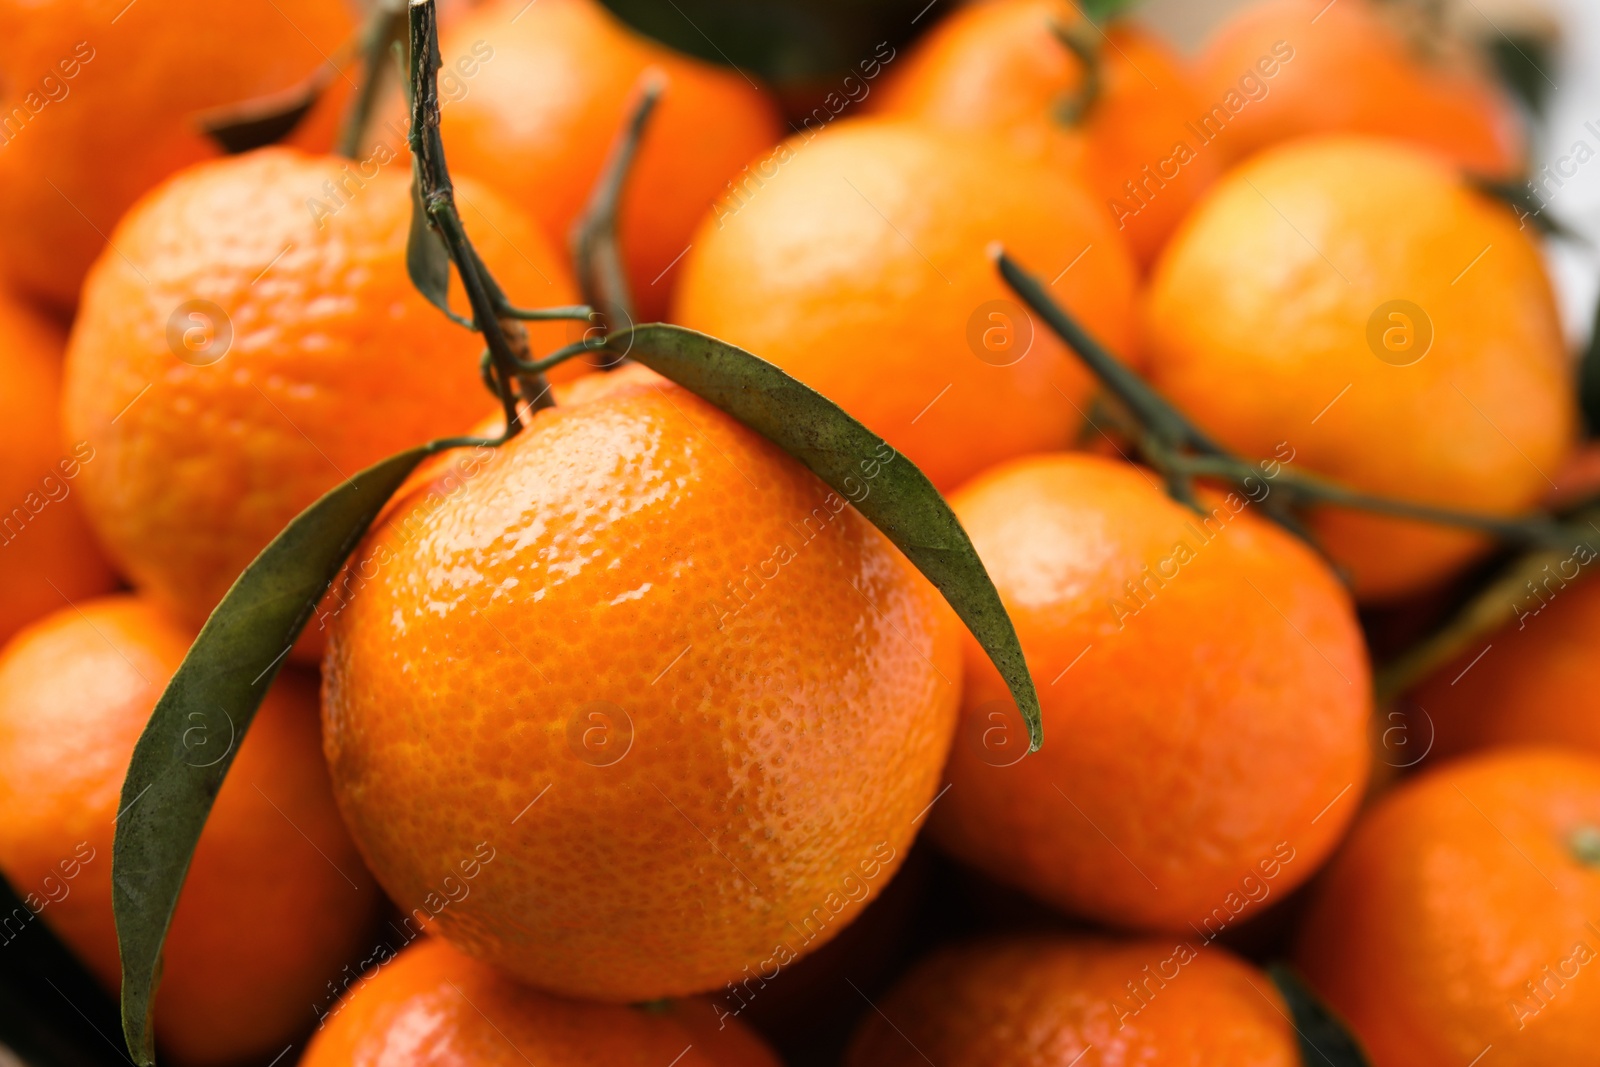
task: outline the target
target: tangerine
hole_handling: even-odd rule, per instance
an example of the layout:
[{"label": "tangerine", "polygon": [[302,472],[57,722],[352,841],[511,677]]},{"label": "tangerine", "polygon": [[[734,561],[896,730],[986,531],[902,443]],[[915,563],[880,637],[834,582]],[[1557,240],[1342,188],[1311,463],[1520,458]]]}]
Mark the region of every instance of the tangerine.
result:
[{"label": "tangerine", "polygon": [[1368,773],[1369,668],[1353,607],[1332,573],[1306,546],[1249,510],[1272,491],[1265,470],[1251,494],[1207,495],[1199,514],[1169,499],[1153,476],[1139,468],[1089,455],[1068,453],[1019,459],[990,471],[955,494],[951,500],[1013,619],[1041,699],[1046,738],[1063,739],[1026,755],[1024,730],[1002,681],[975,644],[968,641],[961,727],[946,771],[951,785],[930,816],[933,840],[959,858],[1070,913],[1126,928],[1196,933],[1209,941],[1307,878],[1334,847],[1357,807]]},{"label": "tangerine", "polygon": [[[485,399],[475,366],[482,340],[443,317],[410,283],[405,260],[412,205],[409,173],[398,153],[388,157],[386,169],[274,147],[197,166],[173,178],[135,207],[111,235],[114,246],[90,274],[67,356],[65,418],[70,439],[86,441],[100,457],[81,478],[86,511],[112,556],[132,580],[196,629],[242,570],[290,520],[325,492],[388,454],[462,429],[482,414]],[[489,269],[516,299],[537,304],[571,304],[576,291],[561,260],[533,224],[486,187],[463,179],[456,192],[464,221]],[[530,323],[533,346],[551,349],[566,341],[568,326]],[[321,634],[308,631],[313,653]]]},{"label": "tangerine", "polygon": [[[274,1053],[306,1027],[306,1010],[342,961],[356,951],[376,916],[377,892],[340,821],[319,756],[315,682],[289,668],[274,684],[242,743],[200,838],[165,942],[161,983],[155,1001],[155,1029],[159,1043],[181,1062],[221,1064]],[[126,594],[89,600],[40,620],[15,637],[0,656],[0,868],[28,905],[112,992],[120,987],[121,967],[112,907],[112,848],[121,790],[133,749],[159,696],[194,636],[143,597]],[[223,714],[208,713],[184,734],[191,766],[212,764],[236,745],[234,723]]]},{"label": "tangerine", "polygon": [[1019,305],[999,277],[988,252],[995,242],[1054,281],[1052,292],[1121,355],[1133,353],[1135,268],[1117,233],[1081,186],[1041,163],[1023,160],[1000,142],[944,134],[904,119],[840,120],[818,134],[795,137],[754,168],[764,183],[722,203],[701,228],[686,260],[673,320],[726,340],[771,361],[834,400],[920,467],[938,487],[947,490],[1006,457],[1070,444],[1095,386],[1089,372]]},{"label": "tangerine", "polygon": [[1266,977],[1222,949],[1156,940],[1116,942],[1104,939],[1051,936],[978,942],[943,948],[914,968],[860,1026],[844,1067],[911,1067],[932,1062],[947,1067],[1079,1065],[1085,1067],[1151,1063],[1229,1064],[1235,1067],[1293,1067],[1303,1062],[1282,999]]},{"label": "tangerine", "polygon": [[1593,755],[1538,748],[1506,748],[1450,762],[1402,784],[1366,813],[1318,887],[1302,929],[1296,958],[1311,983],[1353,1027],[1377,1067],[1430,1067],[1468,1063],[1491,1047],[1494,1061],[1513,1067],[1580,1062],[1592,1055],[1600,987],[1581,972],[1600,959],[1600,938],[1593,921],[1600,912],[1600,762]]},{"label": "tangerine", "polygon": [[[539,412],[525,432],[436,492],[422,485],[397,502],[356,551],[360,574],[333,622],[324,669],[325,747],[342,813],[390,897],[408,908],[435,890],[439,877],[481,847],[494,852],[468,897],[438,915],[437,933],[469,954],[543,990],[604,1001],[636,1001],[690,993],[773,974],[847,925],[897,868],[935,791],[954,723],[960,681],[959,624],[934,591],[880,533],[792,458],[688,392],[638,368],[613,374],[583,402]],[[905,463],[885,446],[870,462]]]},{"label": "tangerine", "polygon": [[[1507,208],[1471,189],[1450,166],[1401,142],[1329,136],[1266,151],[1216,185],[1162,255],[1145,299],[1146,368],[1151,383],[1225,446],[1254,459],[1285,449],[1303,468],[1367,493],[1440,507],[1509,516],[1536,504],[1575,437],[1576,405],[1559,315],[1540,251]],[[1481,536],[1440,525],[1329,508],[1312,515],[1314,529],[1331,558],[1349,571],[1362,600],[1391,600],[1439,581],[1485,550]]]},{"label": "tangerine", "polygon": [[444,93],[440,131],[454,172],[493,183],[538,220],[553,243],[564,248],[630,110],[641,75],[651,69],[665,76],[665,88],[635,155],[620,205],[619,236],[631,290],[641,322],[662,318],[667,308],[676,265],[688,247],[695,226],[736,172],[781,137],[781,122],[771,98],[741,73],[683,55],[634,32],[594,0],[492,0],[467,13],[442,35],[440,50],[445,66],[462,74],[460,94]]},{"label": "tangerine", "polygon": [[[197,0],[58,0],[42,5],[34,0],[0,0],[0,67],[7,75],[0,83],[0,186],[8,191],[0,201],[0,272],[24,293],[67,313],[76,305],[82,281],[120,217],[140,196],[176,171],[221,154],[196,119],[211,110],[292,89],[308,80],[355,31],[354,12],[343,3],[324,0],[240,0],[221,6]],[[332,77],[336,85],[346,85],[342,71]]]},{"label": "tangerine", "polygon": [[[927,34],[890,74],[875,107],[883,113],[913,117],[945,129],[1004,133],[1021,152],[1051,159],[1084,176],[1141,265],[1147,267],[1192,205],[1221,172],[1222,161],[1186,124],[1203,113],[1190,71],[1163,41],[1135,24],[1119,21],[1100,32],[1070,0],[988,0],[959,8]],[[1083,88],[1085,64],[1058,36],[1063,33],[1082,33],[1099,52],[1098,88],[1081,118],[1064,118],[1057,112]]]}]

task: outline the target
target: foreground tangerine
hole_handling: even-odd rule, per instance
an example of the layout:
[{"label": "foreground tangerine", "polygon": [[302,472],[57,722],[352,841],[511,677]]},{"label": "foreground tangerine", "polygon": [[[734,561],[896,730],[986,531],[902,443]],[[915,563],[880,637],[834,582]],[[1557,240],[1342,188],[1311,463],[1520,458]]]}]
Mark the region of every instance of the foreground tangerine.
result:
[{"label": "foreground tangerine", "polygon": [[0,186],[8,191],[0,201],[0,271],[30,295],[69,312],[76,303],[81,282],[119,218],[143,193],[183,167],[221,154],[196,121],[209,110],[291,90],[311,78],[356,30],[353,10],[342,3],[323,0],[239,0],[221,7],[199,0],[60,0],[44,5],[28,0],[0,1],[0,68],[8,73],[0,88]]},{"label": "foreground tangerine", "polygon": [[439,49],[448,72],[461,73],[459,95],[447,85],[440,129],[453,171],[497,186],[543,225],[552,242],[564,248],[573,225],[589,200],[611,146],[627,119],[641,76],[651,70],[663,80],[662,93],[628,175],[620,206],[619,239],[641,322],[663,317],[677,272],[671,270],[688,247],[694,227],[740,168],[779,139],[783,128],[774,103],[740,73],[678,53],[632,31],[595,0],[495,0],[477,8],[443,33]]},{"label": "foreground tangerine", "polygon": [[1516,1067],[1579,1062],[1592,1058],[1600,989],[1588,973],[1600,956],[1595,917],[1600,914],[1600,761],[1591,755],[1524,747],[1497,750],[1442,765],[1388,794],[1363,819],[1319,886],[1302,929],[1296,958],[1312,984],[1352,1026],[1378,1067],[1443,1067],[1470,1062],[1491,1047],[1494,1061]]},{"label": "foreground tangerine", "polygon": [[1019,260],[1055,279],[1051,292],[1121,355],[1133,354],[1135,266],[1109,221],[1082,187],[1041,163],[1016,156],[1002,142],[947,135],[907,120],[875,119],[838,121],[818,135],[793,138],[754,169],[763,181],[721,205],[702,225],[684,266],[673,320],[740,346],[778,365],[835,401],[915,462],[943,490],[1008,457],[1071,444],[1095,386],[1087,370],[1018,304],[995,270],[989,250],[998,241]]},{"label": "foreground tangerine", "polygon": [[973,481],[951,499],[1014,622],[1041,700],[1046,736],[1065,740],[1025,755],[1021,722],[996,670],[969,641],[961,726],[946,773],[952,785],[933,811],[931,831],[939,845],[990,875],[1074,914],[1128,928],[1166,930],[1212,939],[1306,880],[1329,853],[1355,812],[1368,771],[1369,671],[1353,607],[1334,576],[1309,549],[1251,510],[1271,492],[1269,467],[1246,495],[1208,496],[1199,514],[1167,498],[1154,475],[1129,465],[1082,454],[1060,454],[1013,461]]},{"label": "foreground tangerine", "polygon": [[[539,413],[525,432],[435,492],[425,485],[398,499],[359,549],[324,661],[325,747],[341,809],[363,853],[392,898],[409,909],[481,846],[494,852],[467,897],[438,914],[436,932],[469,954],[547,991],[607,1001],[636,1001],[701,991],[780,968],[836,935],[894,874],[916,830],[912,819],[932,800],[951,736],[960,681],[959,623],[934,591],[876,529],[789,456],[688,392],[637,368],[615,374],[587,400]],[[868,465],[907,462],[884,446]]]},{"label": "foreground tangerine", "polygon": [[913,969],[864,1021],[845,1060],[846,1067],[911,1067],[932,1062],[942,1067],[988,1067],[995,1064],[1107,1067],[1125,1064],[1227,1064],[1231,1067],[1293,1067],[1303,1061],[1281,997],[1265,976],[1220,948],[1157,940],[1117,941],[1053,937],[979,942],[942,949]]},{"label": "foreground tangerine", "polygon": [[[1218,183],[1168,247],[1152,277],[1146,300],[1146,370],[1153,385],[1222,444],[1252,459],[1289,449],[1297,466],[1378,496],[1481,513],[1509,515],[1534,507],[1573,444],[1576,404],[1558,311],[1540,251],[1507,207],[1472,190],[1455,170],[1426,153],[1397,142],[1347,137],[1309,139],[1265,152]],[[1481,536],[1438,525],[1327,508],[1313,516],[1313,527],[1332,559],[1350,572],[1360,599],[1388,601],[1440,581],[1486,549]]]},{"label": "foreground tangerine", "polygon": [[1264,0],[1244,8],[1214,34],[1198,63],[1198,79],[1207,109],[1196,124],[1231,160],[1240,160],[1271,145],[1309,135],[1348,133],[1400,138],[1426,149],[1467,170],[1500,178],[1514,177],[1525,168],[1526,143],[1516,108],[1491,78],[1465,61],[1428,60],[1416,54],[1379,5],[1363,0],[1329,4],[1322,0]]},{"label": "foreground tangerine", "polygon": [[[339,820],[319,752],[315,682],[290,670],[275,682],[242,743],[201,835],[165,943],[154,1017],[157,1041],[182,1063],[223,1064],[272,1055],[306,1028],[308,1011],[339,966],[358,950],[376,916],[377,890]],[[85,601],[24,629],[0,655],[0,867],[11,885],[111,991],[120,988],[121,968],[112,907],[112,848],[121,790],[133,749],[162,690],[182,659],[194,636],[143,598],[124,595]],[[235,725],[222,711],[207,712],[191,718],[185,762],[197,767],[215,763],[236,745]]]},{"label": "foreground tangerine", "polygon": [[0,450],[7,458],[0,466],[0,589],[0,644],[27,623],[81,598],[109,592],[117,583],[81,512],[75,490],[85,465],[93,463],[97,453],[87,441],[63,441],[59,419],[61,380],[60,359],[66,341],[60,329],[4,294],[0,294]]},{"label": "foreground tangerine", "polygon": [[[1203,112],[1190,73],[1180,58],[1152,33],[1119,21],[1102,31],[1092,26],[1070,0],[990,0],[961,7],[931,30],[892,72],[874,105],[881,113],[913,117],[943,129],[996,132],[1025,154],[1043,158],[1068,171],[1081,172],[1142,265],[1148,265],[1191,206],[1221,171],[1222,157],[1186,125]],[[1060,38],[1063,33],[1082,33],[1099,53],[1096,92],[1081,117],[1062,116],[1063,105],[1081,95],[1086,74],[1083,62]]]},{"label": "foreground tangerine", "polygon": [[382,1067],[391,1063],[397,1047],[406,1049],[406,1063],[415,1067],[453,1067],[464,1062],[491,1067],[588,1067],[595,1064],[626,1067],[779,1067],[778,1061],[752,1032],[735,1020],[722,1027],[706,1002],[689,1001],[643,1007],[593,1004],[554,997],[517,984],[439,940],[430,937],[368,973],[331,1012],[301,1060],[303,1067]]},{"label": "foreground tangerine", "polygon": [[[482,413],[485,397],[476,371],[482,340],[446,319],[412,285],[404,262],[412,210],[409,171],[398,155],[381,168],[284,149],[267,149],[195,167],[171,180],[135,207],[111,235],[117,249],[100,259],[88,281],[67,357],[65,420],[70,439],[86,441],[99,455],[80,478],[86,510],[108,550],[135,583],[197,629],[240,572],[291,519],[325,492],[386,455],[459,430]],[[464,180],[457,185],[465,224],[490,271],[518,298],[539,305],[572,304],[576,291],[559,257],[529,220],[483,186]],[[536,352],[565,343],[568,327],[549,322],[529,328]]]}]

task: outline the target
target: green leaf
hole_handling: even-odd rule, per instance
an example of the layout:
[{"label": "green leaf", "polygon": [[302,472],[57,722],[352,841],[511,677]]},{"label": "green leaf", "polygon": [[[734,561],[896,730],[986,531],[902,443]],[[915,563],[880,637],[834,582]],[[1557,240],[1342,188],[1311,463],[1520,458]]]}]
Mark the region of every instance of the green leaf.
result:
[{"label": "green leaf", "polygon": [[1043,740],[1039,703],[1014,627],[972,543],[942,495],[913,463],[889,450],[890,460],[884,461],[885,442],[837,405],[773,364],[718,339],[680,327],[654,323],[616,336],[615,345],[634,359],[693,392],[771,440],[806,465],[884,533],[939,590],[982,645],[1005,680],[1029,729],[1032,750]]},{"label": "green leaf", "polygon": [[[240,741],[289,651],[349,554],[392,494],[425,458],[449,447],[497,443],[454,438],[414,448],[376,464],[332,490],[295,518],[247,567],[212,614],[160,698],[136,746],[122,790],[112,855],[113,905],[122,964],[122,1024],[129,1049],[140,1064],[153,1063],[152,1007],[159,974],[161,950],[196,844]],[[222,758],[198,766],[186,735],[197,721],[211,721],[219,711],[227,718],[234,741]]]},{"label": "green leaf", "polygon": [[1357,1040],[1344,1025],[1292,970],[1280,963],[1268,966],[1268,973],[1289,1007],[1300,1044],[1303,1062],[1309,1067],[1369,1067],[1369,1061]]},{"label": "green leaf", "polygon": [[407,244],[406,261],[409,277],[418,290],[435,306],[459,323],[464,321],[449,308],[448,297],[451,262],[447,248],[442,238],[432,227],[421,195],[422,181],[419,171],[421,161],[413,154],[413,179],[412,186],[413,208]]},{"label": "green leaf", "polygon": [[338,72],[331,62],[324,64],[305,81],[280,92],[225,106],[202,114],[197,119],[200,129],[227,154],[235,155],[280,142],[296,128],[315,105]]},{"label": "green leaf", "polygon": [[1088,18],[1099,24],[1104,24],[1124,15],[1140,1],[1138,0],[1080,0],[1080,6]]}]

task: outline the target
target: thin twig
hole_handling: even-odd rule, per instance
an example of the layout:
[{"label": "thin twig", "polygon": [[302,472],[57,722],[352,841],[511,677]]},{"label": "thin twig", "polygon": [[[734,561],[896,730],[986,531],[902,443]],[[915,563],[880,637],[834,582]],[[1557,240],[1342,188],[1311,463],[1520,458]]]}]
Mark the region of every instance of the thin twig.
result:
[{"label": "thin twig", "polygon": [[364,147],[363,142],[381,88],[385,82],[384,72],[388,70],[389,57],[394,44],[402,40],[405,26],[405,12],[402,0],[376,0],[361,33],[359,46],[363,70],[362,80],[345,116],[340,130],[337,154],[347,159],[358,160]]}]

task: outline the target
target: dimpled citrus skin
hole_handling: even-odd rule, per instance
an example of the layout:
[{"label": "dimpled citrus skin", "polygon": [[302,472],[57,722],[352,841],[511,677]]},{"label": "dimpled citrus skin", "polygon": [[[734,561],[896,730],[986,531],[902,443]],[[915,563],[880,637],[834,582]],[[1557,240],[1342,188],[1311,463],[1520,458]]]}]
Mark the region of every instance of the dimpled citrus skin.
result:
[{"label": "dimpled citrus skin", "polygon": [[845,1067],[906,1067],[931,1062],[943,1067],[1108,1067],[1151,1064],[1174,1067],[1293,1067],[1301,1063],[1296,1038],[1279,995],[1268,978],[1216,946],[1196,947],[1164,940],[1118,941],[1054,938],[980,942],[942,949],[919,965],[879,1003],[882,1014],[868,1012],[845,1060]]},{"label": "dimpled citrus skin", "polygon": [[[1575,405],[1557,309],[1539,252],[1507,208],[1470,192],[1452,168],[1398,142],[1333,137],[1293,143],[1264,153],[1220,182],[1172,240],[1154,273],[1145,306],[1147,373],[1153,385],[1223,443],[1248,457],[1267,456],[1285,443],[1296,453],[1295,466],[1378,495],[1479,512],[1509,514],[1533,507],[1572,445]],[[1315,528],[1333,560],[1352,571],[1358,597],[1387,600],[1440,580],[1483,549],[1481,539],[1456,529],[1332,510],[1316,517]],[[1406,367],[1412,351],[1381,360],[1368,340],[1369,322],[1384,304],[1403,299],[1422,309],[1433,330],[1432,350]]]},{"label": "dimpled citrus skin", "polygon": [[[1210,128],[1214,136],[1219,118],[1226,118],[1216,145],[1232,160],[1241,160],[1268,146],[1302,136],[1345,132],[1400,138],[1435,151],[1468,170],[1507,178],[1522,171],[1525,161],[1525,137],[1514,105],[1489,77],[1444,63],[1435,66],[1410,53],[1406,40],[1366,0],[1347,0],[1328,6],[1324,0],[1267,0],[1246,6],[1218,29],[1197,62],[1196,78],[1205,109],[1223,107]],[[1285,46],[1293,55],[1268,79],[1257,64]],[[1256,85],[1246,84],[1241,92],[1241,79],[1254,74]]]},{"label": "dimpled citrus skin", "polygon": [[1369,667],[1352,606],[1338,582],[1310,550],[1245,506],[1242,497],[1207,499],[1211,523],[1166,497],[1154,475],[1125,464],[1078,453],[1015,460],[970,483],[951,499],[1015,624],[1042,702],[1046,743],[1039,752],[1015,759],[1008,719],[989,715],[1007,695],[997,671],[969,644],[962,721],[946,773],[953,786],[932,812],[932,834],[943,847],[995,877],[1071,912],[1123,927],[1218,933],[1257,899],[1280,895],[1310,876],[1353,815],[1368,772]]},{"label": "dimpled citrus skin", "polygon": [[468,953],[550,991],[606,1001],[637,1001],[710,989],[771,963],[780,943],[799,956],[834,935],[892,875],[935,791],[953,727],[960,682],[959,623],[933,590],[882,536],[792,458],[687,392],[636,368],[584,403],[540,413],[528,430],[431,502],[422,489],[397,504],[357,551],[370,575],[334,620],[324,670],[325,747],[342,811],[369,863],[402,909],[417,906],[480,844],[496,850],[465,899],[442,909],[435,930]]},{"label": "dimpled citrus skin", "polygon": [[493,183],[541,222],[552,241],[565,248],[573,224],[589,201],[603,165],[636,100],[636,83],[649,70],[665,77],[664,88],[629,172],[619,212],[620,241],[640,322],[662,318],[680,268],[669,270],[689,244],[694,227],[739,169],[782,137],[783,125],[773,101],[738,72],[680,54],[630,30],[595,0],[496,0],[466,15],[443,35],[439,50],[446,66],[493,52],[464,83],[459,100],[446,92],[440,130],[453,171]]},{"label": "dimpled citrus skin", "polygon": [[667,1067],[779,1067],[779,1061],[747,1027],[735,1020],[719,1031],[711,1005],[696,1000],[646,1008],[588,1003],[558,998],[518,984],[437,939],[427,938],[367,976],[335,1008],[308,1048],[301,1067],[385,1067],[400,1056],[413,1067],[525,1067],[530,1063],[543,1067]]},{"label": "dimpled citrus skin", "polygon": [[[702,226],[684,265],[673,320],[751,350],[827,395],[914,461],[941,488],[948,489],[1003,458],[1070,443],[1092,392],[1091,376],[1040,323],[1033,326],[1031,347],[1014,356],[1031,321],[999,277],[988,252],[995,242],[1053,284],[1052,295],[1081,316],[1089,329],[1119,353],[1132,352],[1135,267],[1101,209],[1080,186],[1039,163],[1024,162],[998,142],[970,140],[901,120],[874,118],[836,122],[813,139],[794,138],[752,172],[771,176],[739,198],[722,202]],[[982,339],[996,329],[1014,340],[996,356]]]},{"label": "dimpled citrus skin", "polygon": [[[30,295],[67,310],[76,302],[81,281],[119,218],[141,194],[186,165],[221,154],[195,121],[205,111],[287,90],[311,77],[357,28],[352,9],[340,0],[236,0],[222,6],[199,0],[0,0],[0,68],[8,75],[0,85],[0,112],[9,123],[0,133],[0,232],[0,271]],[[17,109],[30,116],[17,128]]]},{"label": "dimpled citrus skin", "polygon": [[63,444],[59,420],[61,380],[60,360],[65,340],[59,329],[0,292],[0,456],[0,550],[0,642],[4,642],[23,625],[74,600],[110,591],[117,581],[80,512],[76,489],[85,463],[93,463],[95,452],[82,441]]},{"label": "dimpled citrus skin", "polygon": [[[375,917],[378,894],[338,817],[319,755],[315,682],[289,669],[273,684],[237,753],[199,841],[165,944],[154,1018],[157,1040],[175,1059],[192,1064],[226,1063],[274,1054],[307,1025],[307,1011],[346,958],[357,951]],[[142,597],[119,595],[80,602],[28,627],[0,653],[0,868],[16,891],[45,901],[39,915],[110,990],[120,988],[121,972],[111,901],[113,828],[131,752],[161,692],[188,648],[192,635]],[[185,736],[191,765],[209,764],[229,750],[232,728],[226,716],[217,714],[198,718]]]},{"label": "dimpled citrus skin", "polygon": [[[1159,38],[1133,25],[1117,23],[1088,37],[1101,42],[1101,88],[1082,122],[1070,126],[1057,118],[1058,105],[1081,87],[1083,65],[1056,34],[1052,26],[1079,27],[1082,12],[1069,0],[991,0],[959,8],[922,38],[906,58],[891,67],[881,92],[869,100],[882,113],[909,116],[949,129],[1004,131],[1018,149],[1054,158],[1069,167],[1074,148],[1059,142],[1076,138],[1097,200],[1143,266],[1148,265],[1193,203],[1220,172],[1220,154],[1206,151],[1184,124],[1202,112],[1189,70]],[[1142,171],[1172,159],[1179,142],[1190,145],[1192,158],[1152,180]],[[1147,205],[1127,192],[1127,181],[1144,186]]]},{"label": "dimpled citrus skin", "polygon": [[1594,1061],[1595,1020],[1600,1017],[1600,985],[1588,980],[1600,957],[1600,863],[1581,863],[1570,842],[1581,827],[1600,834],[1600,760],[1589,754],[1517,746],[1449,762],[1396,789],[1365,814],[1319,887],[1304,921],[1295,957],[1314,988],[1352,1025],[1377,1067],[1444,1067],[1469,1063],[1492,1045],[1488,1060],[1514,1067]]},{"label": "dimpled citrus skin", "polygon": [[1536,591],[1522,590],[1517,620],[1488,635],[1451,663],[1442,667],[1410,695],[1409,704],[1426,712],[1426,720],[1413,719],[1410,730],[1434,728],[1433,754],[1449,756],[1493,746],[1523,743],[1562,745],[1600,755],[1600,703],[1593,682],[1594,649],[1600,636],[1600,584],[1587,580],[1591,556],[1579,568],[1579,556],[1557,565],[1566,575],[1582,574],[1585,580],[1565,583],[1555,565],[1536,585]]},{"label": "dimpled citrus skin", "polygon": [[[348,162],[284,149],[267,149],[191,168],[151,194],[126,217],[112,236],[118,250],[101,257],[90,277],[68,352],[64,421],[71,440],[86,440],[98,453],[81,478],[86,511],[109,551],[130,578],[194,627],[200,625],[243,568],[296,514],[346,478],[400,449],[458,432],[481,416],[486,400],[476,365],[482,342],[431,306],[411,284],[403,262],[412,204],[405,158],[392,159],[369,178]],[[457,198],[469,233],[503,288],[525,307],[572,303],[576,293],[557,255],[532,224],[488,189],[463,180]],[[176,356],[169,330],[199,338],[220,336],[202,319],[173,318],[179,306],[195,298],[212,302],[232,325],[232,345],[219,361],[201,367]],[[529,330],[536,352],[566,343],[567,326],[550,322]],[[330,180],[354,191],[336,200],[323,186]]]}]

